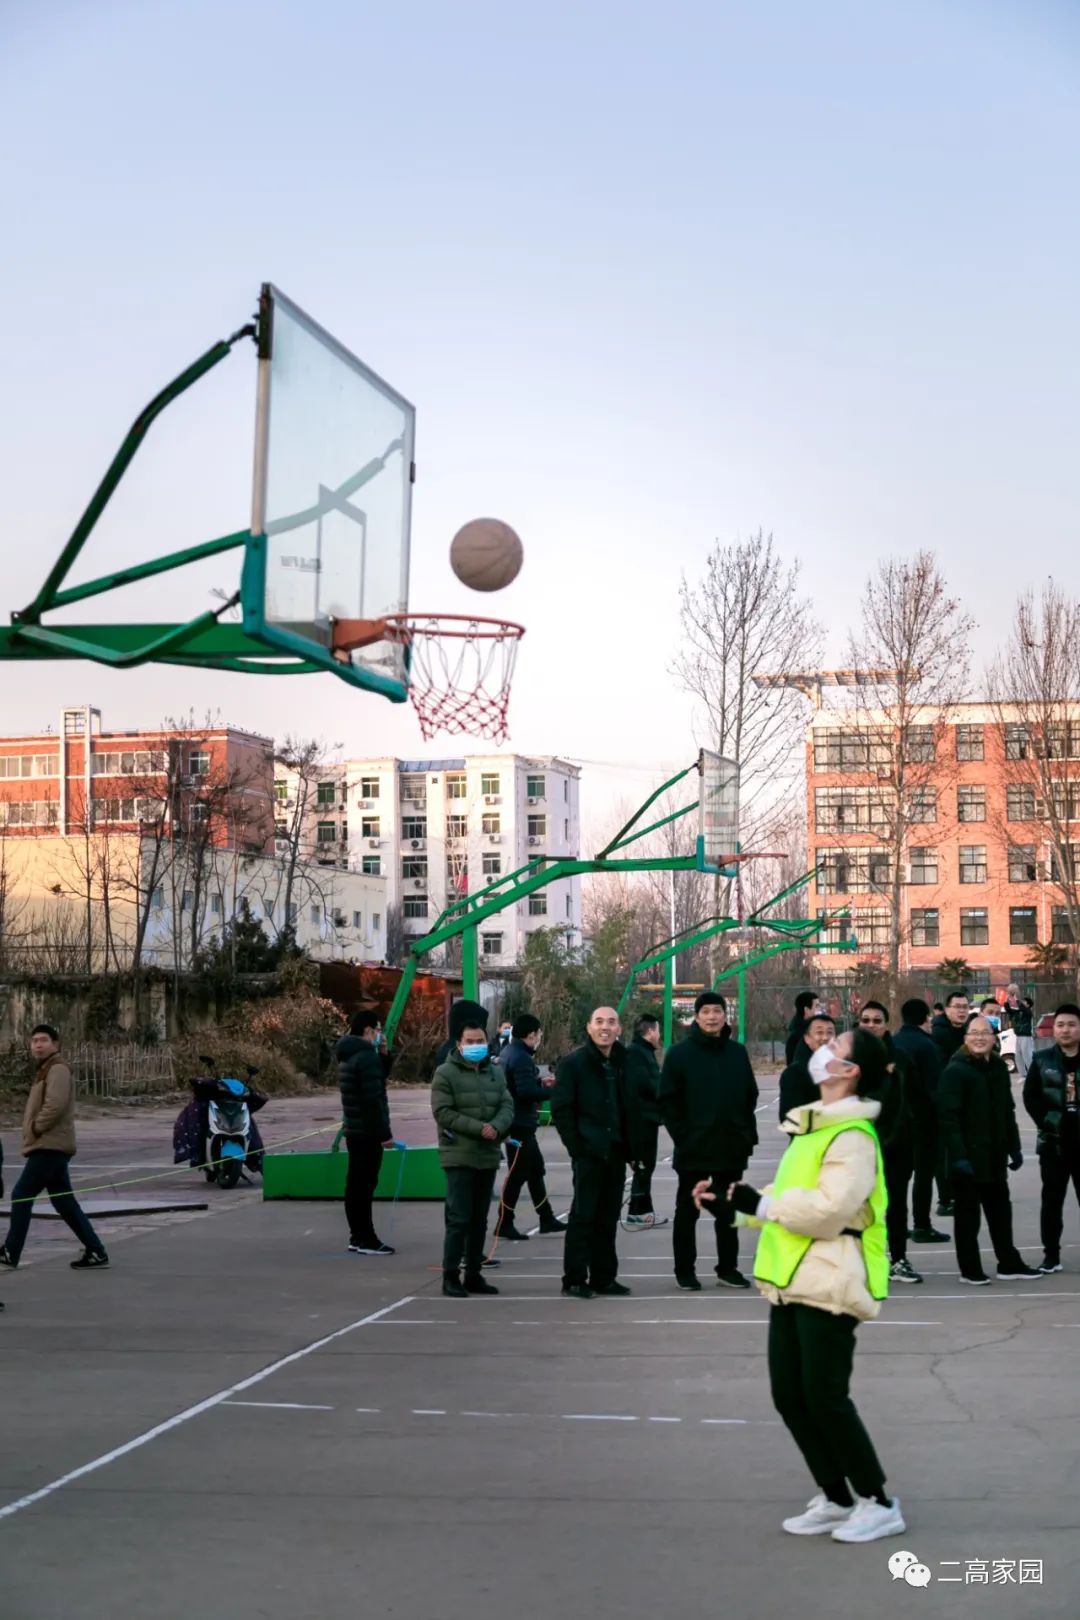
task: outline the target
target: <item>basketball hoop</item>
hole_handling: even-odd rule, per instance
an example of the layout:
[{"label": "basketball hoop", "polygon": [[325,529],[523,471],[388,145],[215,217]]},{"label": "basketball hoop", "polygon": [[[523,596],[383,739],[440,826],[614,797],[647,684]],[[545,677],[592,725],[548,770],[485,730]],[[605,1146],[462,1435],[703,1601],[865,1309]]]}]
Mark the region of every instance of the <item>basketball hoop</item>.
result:
[{"label": "basketball hoop", "polygon": [[392,613],[371,621],[337,620],[333,626],[334,657],[346,657],[353,648],[382,639],[400,647],[405,654],[409,693],[425,741],[441,731],[466,733],[504,742],[508,735],[507,712],[518,647],[525,628],[514,622],[451,614]]}]

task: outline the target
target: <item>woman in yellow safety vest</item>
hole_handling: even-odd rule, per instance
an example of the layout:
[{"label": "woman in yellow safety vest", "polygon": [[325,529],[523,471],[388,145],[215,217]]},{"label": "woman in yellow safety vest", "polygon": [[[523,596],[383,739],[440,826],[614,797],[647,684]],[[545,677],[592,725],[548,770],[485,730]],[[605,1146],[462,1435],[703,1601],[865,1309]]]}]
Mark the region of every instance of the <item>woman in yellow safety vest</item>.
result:
[{"label": "woman in yellow safety vest", "polygon": [[862,1030],[842,1034],[813,1054],[809,1067],[822,1099],[793,1109],[779,1127],[791,1137],[772,1184],[763,1193],[743,1182],[720,1189],[703,1180],[693,1189],[697,1204],[726,1196],[735,1208],[737,1223],[762,1227],[753,1272],[759,1290],[770,1302],[768,1353],[772,1399],[820,1489],[802,1514],[782,1521],[785,1532],[800,1535],[830,1534],[837,1541],[866,1542],[905,1531],[899,1500],[886,1494],[883,1468],[849,1394],[857,1324],[877,1316],[888,1291],[889,1262],[885,1222],[886,1190],[879,1134],[899,1108],[899,1081],[895,1082],[886,1048],[878,1038]]}]

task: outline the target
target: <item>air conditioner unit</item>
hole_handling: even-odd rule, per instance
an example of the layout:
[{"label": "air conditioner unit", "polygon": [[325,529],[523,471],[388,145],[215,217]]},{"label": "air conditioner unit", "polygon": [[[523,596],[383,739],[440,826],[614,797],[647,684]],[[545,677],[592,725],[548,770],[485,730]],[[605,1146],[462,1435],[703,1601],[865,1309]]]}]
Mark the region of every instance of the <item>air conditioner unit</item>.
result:
[{"label": "air conditioner unit", "polygon": [[381,844],[381,839],[377,837],[369,837],[367,841],[369,848],[379,848]]},{"label": "air conditioner unit", "polygon": [[528,844],[531,846],[535,846],[541,843],[540,837],[536,836],[528,836]]},{"label": "air conditioner unit", "polygon": [[423,890],[426,885],[426,879],[422,878],[416,878],[412,880],[414,888]]},{"label": "air conditioner unit", "polygon": [[502,842],[502,835],[497,833],[487,834],[489,843],[498,844]]},{"label": "air conditioner unit", "polygon": [[410,840],[411,849],[420,849],[423,845],[423,840],[416,838]]},{"label": "air conditioner unit", "polygon": [[363,799],[358,802],[361,809],[369,809],[373,808],[373,801],[369,799]]},{"label": "air conditioner unit", "polygon": [[530,806],[535,806],[540,802],[538,797],[534,796],[529,796],[526,803]]},{"label": "air conditioner unit", "polygon": [[501,804],[501,797],[498,795],[485,795],[484,801],[486,805],[493,806]]},{"label": "air conditioner unit", "polygon": [[1037,876],[1039,881],[1048,881],[1050,877],[1051,865],[1050,861],[1039,861],[1037,864]]},{"label": "air conditioner unit", "polygon": [[908,885],[912,883],[912,867],[910,863],[906,863],[901,865],[901,880],[902,884]]},{"label": "air conditioner unit", "polygon": [[886,781],[890,779],[892,773],[890,767],[886,766],[880,766],[875,768],[875,775],[880,780]]}]

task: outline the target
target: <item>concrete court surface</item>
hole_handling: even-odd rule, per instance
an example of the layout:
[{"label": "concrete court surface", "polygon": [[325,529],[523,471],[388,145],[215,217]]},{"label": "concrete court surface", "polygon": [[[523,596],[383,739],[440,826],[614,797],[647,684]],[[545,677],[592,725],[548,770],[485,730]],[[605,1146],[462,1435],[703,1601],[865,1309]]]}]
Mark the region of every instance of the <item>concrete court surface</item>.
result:
[{"label": "concrete court surface", "polygon": [[[760,1616],[942,1613],[1074,1616],[1080,1606],[1080,1408],[1073,1371],[1080,1337],[1080,1248],[1075,1204],[1069,1208],[1064,1275],[970,1291],[957,1284],[951,1245],[912,1250],[927,1283],[897,1290],[878,1323],[861,1328],[854,1391],[909,1520],[905,1537],[860,1547],[786,1536],[778,1526],[814,1489],[769,1400],[764,1354],[767,1308],[757,1295],[713,1289],[706,1242],[700,1244],[701,1295],[675,1292],[668,1228],[619,1236],[623,1275],[634,1296],[581,1303],[559,1298],[560,1240],[503,1247],[499,1299],[444,1300],[439,1293],[440,1210],[425,1204],[382,1209],[382,1231],[399,1249],[391,1261],[350,1258],[339,1206],[268,1204],[243,1190],[220,1197],[207,1215],[144,1223],[115,1243],[109,1272],[72,1275],[67,1231],[35,1222],[23,1269],[1,1277],[4,1382],[0,1483],[0,1615],[3,1620],[176,1620],[211,1610],[232,1620],[315,1620],[346,1613],[409,1620],[594,1620],[668,1612]],[[1037,1259],[1037,1168],[1032,1157],[1013,1182],[1019,1242]],[[778,1155],[773,1088],[762,1087],[763,1142],[752,1172],[763,1185]],[[890,1578],[888,1558],[910,1549],[932,1574],[926,1591]],[[569,1170],[553,1133],[542,1134],[558,1208],[565,1207]],[[394,1097],[395,1112],[423,1140],[423,1099]],[[670,1214],[674,1190],[670,1167],[658,1170],[657,1206]],[[1018,1584],[1019,1562],[1042,1559],[1042,1583]],[[80,1161],[83,1184],[102,1151],[93,1143]],[[988,1580],[968,1583],[973,1561],[984,1560]],[[268,1140],[287,1133],[284,1104]]]}]

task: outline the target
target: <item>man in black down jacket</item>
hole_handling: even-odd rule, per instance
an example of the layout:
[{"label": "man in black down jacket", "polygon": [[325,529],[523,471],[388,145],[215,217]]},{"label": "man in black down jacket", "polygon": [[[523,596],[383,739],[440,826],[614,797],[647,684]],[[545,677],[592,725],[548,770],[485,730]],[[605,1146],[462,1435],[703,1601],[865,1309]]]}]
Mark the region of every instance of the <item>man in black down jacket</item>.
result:
[{"label": "man in black down jacket", "polygon": [[[972,1013],[967,991],[953,990],[946,995],[943,1012],[935,1016],[932,1021],[930,1035],[939,1051],[942,1070],[963,1044],[965,1030]],[[938,1175],[939,1199],[936,1212],[939,1216],[951,1216],[954,1212],[953,1186],[947,1154],[943,1152],[939,1156]]]},{"label": "man in black down jacket", "polygon": [[527,1241],[527,1235],[516,1228],[514,1217],[522,1186],[526,1184],[539,1220],[541,1235],[564,1234],[566,1224],[555,1217],[548,1198],[545,1179],[545,1162],[538,1141],[539,1108],[552,1082],[543,1081],[534,1055],[543,1036],[540,1020],[531,1014],[523,1014],[512,1023],[510,1040],[499,1057],[499,1063],[514,1104],[514,1115],[505,1149],[509,1171],[501,1195],[495,1230],[496,1237],[506,1241]]},{"label": "man in black down jacket", "polygon": [[940,1155],[936,1097],[942,1062],[939,1046],[930,1037],[930,1008],[923,999],[914,998],[905,1002],[901,1009],[902,1025],[893,1037],[893,1046],[906,1058],[908,1065],[906,1095],[911,1121],[914,1168],[912,1187],[912,1220],[911,1241],[918,1243],[948,1242],[948,1234],[934,1228],[930,1222],[934,1177],[940,1166]]},{"label": "man in black down jacket", "polygon": [[788,1027],[785,1049],[785,1060],[788,1065],[795,1061],[806,1061],[806,1054],[800,1054],[810,1019],[816,1011],[822,1010],[818,996],[814,992],[804,991],[798,994],[795,1001],[795,1014]]},{"label": "man in black down jacket", "polygon": [[659,1019],[646,1013],[635,1021],[633,1038],[626,1049],[626,1068],[628,1083],[637,1098],[640,1135],[636,1168],[633,1177],[626,1225],[639,1226],[656,1226],[667,1224],[666,1217],[656,1217],[651,1192],[651,1179],[656,1167],[660,1118],[658,1095],[659,1091],[660,1069],[657,1053],[661,1038]]},{"label": "man in black down jacket", "polygon": [[1003,1059],[995,1052],[996,1034],[986,1018],[972,1018],[961,1045],[943,1071],[938,1087],[938,1110],[943,1143],[951,1167],[955,1192],[955,1245],[962,1281],[982,1286],[989,1281],[982,1268],[978,1239],[981,1209],[985,1214],[1001,1280],[1037,1278],[1041,1273],[1025,1264],[1014,1244],[1011,1203],[1006,1170],[1018,1171],[1023,1160],[1010,1079]]},{"label": "man in black down jacket", "polygon": [[[663,1064],[660,1091],[661,1116],[675,1146],[673,1164],[679,1176],[673,1236],[676,1280],[680,1286],[697,1292],[695,1228],[699,1214],[692,1195],[695,1182],[712,1177],[714,1186],[724,1188],[741,1179],[758,1138],[755,1115],[758,1090],[746,1048],[732,1038],[723,996],[707,990],[695,999],[695,1019],[685,1040],[669,1048]],[[730,1287],[750,1287],[738,1266],[738,1241],[731,1203],[719,1197],[711,1207],[715,1219],[718,1284]]]},{"label": "man in black down jacket", "polygon": [[1054,1046],[1037,1054],[1032,1060],[1023,1086],[1023,1104],[1039,1130],[1037,1148],[1042,1179],[1041,1234],[1044,1252],[1041,1273],[1061,1272],[1061,1245],[1064,1206],[1070,1181],[1080,1201],[1080,1132],[1078,1106],[1078,1081],[1080,1077],[1080,1006],[1067,1002],[1056,1009],[1053,1026]]},{"label": "man in black down jacket", "polygon": [[589,1017],[586,1042],[559,1063],[552,1101],[552,1122],[566,1147],[572,1163],[574,1193],[566,1231],[562,1294],[585,1300],[598,1295],[627,1295],[632,1290],[617,1281],[616,1234],[622,1205],[627,1163],[634,1159],[638,1133],[637,1100],[630,1091],[625,1073],[625,1050],[617,1040],[622,1028],[616,1010],[601,1006]]},{"label": "man in black down jacket", "polygon": [[831,1041],[836,1036],[836,1027],[831,1015],[820,1013],[812,1016],[807,1022],[797,1050],[805,1052],[807,1057],[797,1056],[787,1064],[780,1076],[778,1098],[778,1111],[780,1125],[794,1109],[820,1099],[820,1089],[809,1073],[808,1062],[814,1051]]},{"label": "man in black down jacket", "polygon": [[363,1008],[351,1019],[350,1033],[338,1042],[334,1052],[338,1062],[348,1166],[345,1195],[345,1210],[350,1230],[349,1251],[365,1255],[392,1255],[394,1250],[378,1238],[373,1227],[372,1202],[379,1176],[384,1148],[393,1146],[383,1059],[379,1051],[381,1024],[377,1011]]}]

